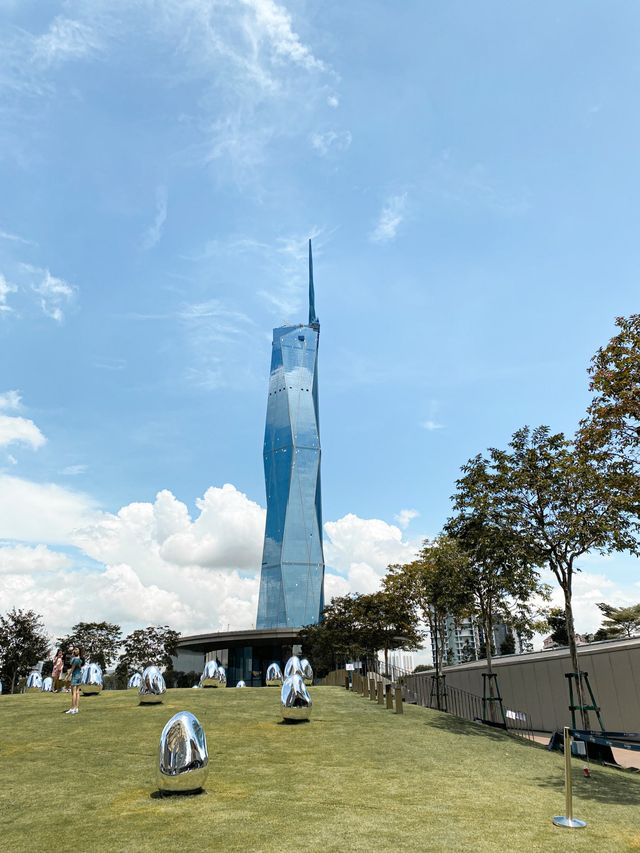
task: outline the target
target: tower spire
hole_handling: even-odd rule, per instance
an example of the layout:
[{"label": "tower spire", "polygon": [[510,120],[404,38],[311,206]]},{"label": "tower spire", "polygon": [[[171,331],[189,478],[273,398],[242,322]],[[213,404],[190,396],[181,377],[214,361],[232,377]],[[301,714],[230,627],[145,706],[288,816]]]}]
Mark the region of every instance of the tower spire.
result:
[{"label": "tower spire", "polygon": [[313,275],[313,270],[312,247],[311,240],[310,238],[308,243],[309,263],[309,325],[318,321],[315,312],[315,299]]}]

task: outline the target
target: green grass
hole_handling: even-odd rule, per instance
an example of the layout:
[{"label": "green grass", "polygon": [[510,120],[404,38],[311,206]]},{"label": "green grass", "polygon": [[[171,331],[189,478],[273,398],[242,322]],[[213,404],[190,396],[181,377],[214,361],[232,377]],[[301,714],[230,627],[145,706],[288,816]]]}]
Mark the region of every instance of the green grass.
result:
[{"label": "green grass", "polygon": [[[80,714],[73,717],[61,713],[69,702],[65,695],[0,696],[0,848],[4,851],[186,851],[428,851],[607,851],[640,850],[640,779],[630,774],[594,766],[592,779],[583,779],[578,763],[574,769],[575,815],[589,822],[586,830],[572,831],[553,827],[551,817],[564,811],[562,757],[533,744],[441,714],[409,705],[401,717],[341,688],[313,687],[314,706],[311,724],[281,725],[277,689],[169,690],[162,705],[139,707],[135,693],[115,692],[81,699]],[[156,756],[161,728],[172,714],[185,708],[196,714],[206,730],[211,768],[205,795],[154,799]]]}]

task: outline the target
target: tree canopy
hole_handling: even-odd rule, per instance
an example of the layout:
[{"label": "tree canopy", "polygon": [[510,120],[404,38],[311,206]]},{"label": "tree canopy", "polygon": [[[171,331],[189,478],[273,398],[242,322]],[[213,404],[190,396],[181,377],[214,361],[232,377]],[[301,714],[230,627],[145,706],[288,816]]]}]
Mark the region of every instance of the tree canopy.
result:
[{"label": "tree canopy", "polygon": [[602,625],[602,630],[607,639],[622,638],[630,638],[637,634],[640,630],[640,604],[624,607],[615,607],[604,602],[597,603],[597,605],[604,617]]},{"label": "tree canopy", "polygon": [[19,678],[26,675],[38,662],[46,658],[49,652],[49,640],[42,622],[42,617],[31,610],[24,611],[14,608],[5,615],[0,617],[0,679],[5,689],[12,693],[15,691]]},{"label": "tree canopy", "polygon": [[126,637],[123,643],[123,648],[116,670],[119,676],[125,677],[136,671],[141,671],[147,666],[152,665],[172,669],[172,657],[177,654],[177,643],[180,633],[166,626],[158,627],[150,626],[146,628],[134,631]]},{"label": "tree canopy", "polygon": [[99,664],[104,671],[116,661],[121,642],[122,632],[120,626],[106,622],[81,622],[74,625],[70,634],[57,640],[58,645],[66,654],[75,646],[82,648],[86,660]]}]

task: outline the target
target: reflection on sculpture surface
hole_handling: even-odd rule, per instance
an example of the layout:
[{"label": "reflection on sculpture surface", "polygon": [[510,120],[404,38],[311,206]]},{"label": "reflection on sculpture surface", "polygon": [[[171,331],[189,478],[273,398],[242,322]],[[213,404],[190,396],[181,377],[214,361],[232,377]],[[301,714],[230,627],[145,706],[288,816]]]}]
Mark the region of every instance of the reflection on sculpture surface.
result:
[{"label": "reflection on sculpture surface", "polygon": [[208,774],[208,753],[205,733],[198,719],[191,712],[181,711],[173,716],[164,727],[160,739],[158,769],[158,784],[160,791],[167,793],[178,793],[199,791],[203,786]]},{"label": "reflection on sculpture surface", "polygon": [[296,673],[290,677],[286,678],[282,686],[281,693],[281,712],[284,720],[295,721],[308,720],[310,716],[312,705],[312,701],[301,675]]},{"label": "reflection on sculpture surface", "polygon": [[300,662],[301,667],[302,671],[303,679],[306,685],[313,685],[313,670],[309,661],[307,658],[303,658]]},{"label": "reflection on sculpture surface", "polygon": [[295,656],[290,657],[285,666],[284,673],[284,677],[287,678],[292,676],[297,673],[302,676],[304,675],[302,666],[299,657]]},{"label": "reflection on sculpture surface", "polygon": [[238,688],[244,688],[246,687],[246,683],[242,680],[239,680],[236,686]]},{"label": "reflection on sculpture surface", "polygon": [[295,627],[318,623],[323,606],[324,559],[322,537],[319,418],[318,400],[317,357],[320,326],[315,313],[311,248],[309,243],[309,323],[274,328],[270,378],[263,452],[267,505],[267,512],[256,629]]},{"label": "reflection on sculpture surface", "polygon": [[0,695],[2,694],[3,690],[2,686],[2,682],[0,680]]},{"label": "reflection on sculpture surface", "polygon": [[134,689],[138,690],[141,684],[142,680],[142,675],[138,672],[134,672],[130,677],[127,684],[127,689],[130,690]]},{"label": "reflection on sculpture surface", "polygon": [[283,680],[283,676],[279,665],[274,662],[269,665],[266,672],[266,686],[274,686],[281,687]]},{"label": "reflection on sculpture surface", "polygon": [[95,663],[88,663],[83,668],[80,688],[83,695],[92,695],[100,693],[103,688],[103,676],[102,671],[99,665]]},{"label": "reflection on sculpture surface", "polygon": [[166,690],[165,680],[157,666],[149,666],[144,670],[139,690],[139,704],[157,704],[162,702],[162,697]]},{"label": "reflection on sculpture surface", "polygon": [[53,680],[51,677],[47,677],[43,680],[42,687],[42,692],[53,692]]},{"label": "reflection on sculpture surface", "polygon": [[208,661],[205,665],[203,672],[200,679],[200,686],[204,688],[211,688],[226,687],[226,673],[224,667],[218,665],[216,661]]},{"label": "reflection on sculpture surface", "polygon": [[42,689],[42,678],[40,672],[32,671],[27,678],[25,690],[27,692],[40,692]]}]

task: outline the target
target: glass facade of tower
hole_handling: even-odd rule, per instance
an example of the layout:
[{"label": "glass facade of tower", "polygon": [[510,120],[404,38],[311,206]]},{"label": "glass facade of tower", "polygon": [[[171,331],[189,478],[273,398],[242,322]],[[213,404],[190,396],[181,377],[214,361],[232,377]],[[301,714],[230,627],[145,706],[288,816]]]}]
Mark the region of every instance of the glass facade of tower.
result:
[{"label": "glass facade of tower", "polygon": [[286,326],[274,329],[270,380],[264,444],[264,464],[267,500],[267,514],[256,628],[297,627],[318,622],[323,606],[324,561],[322,539],[319,420],[318,415],[317,362],[319,325],[314,316],[308,325]]}]

